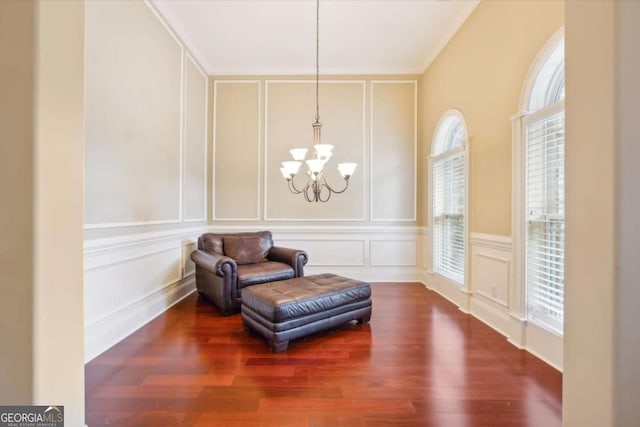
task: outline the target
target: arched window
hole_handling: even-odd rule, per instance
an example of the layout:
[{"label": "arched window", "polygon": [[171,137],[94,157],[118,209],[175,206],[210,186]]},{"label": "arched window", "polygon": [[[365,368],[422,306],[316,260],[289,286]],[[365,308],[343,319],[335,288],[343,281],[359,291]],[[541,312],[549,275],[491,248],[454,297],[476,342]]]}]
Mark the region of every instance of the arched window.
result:
[{"label": "arched window", "polygon": [[524,87],[521,103],[521,112],[516,118],[519,132],[515,132],[514,155],[518,156],[514,173],[514,187],[520,193],[519,208],[514,207],[515,233],[519,233],[520,268],[519,279],[525,290],[525,313],[528,321],[545,329],[562,335],[564,312],[564,253],[565,231],[565,183],[564,154],[565,150],[564,71],[564,39],[561,31],[554,36],[540,53],[532,67]]},{"label": "arched window", "polygon": [[462,114],[456,110],[449,110],[441,119],[437,126],[432,145],[431,166],[432,199],[431,208],[433,247],[433,271],[451,280],[460,285],[464,285],[465,271],[466,248],[466,151],[467,133]]}]

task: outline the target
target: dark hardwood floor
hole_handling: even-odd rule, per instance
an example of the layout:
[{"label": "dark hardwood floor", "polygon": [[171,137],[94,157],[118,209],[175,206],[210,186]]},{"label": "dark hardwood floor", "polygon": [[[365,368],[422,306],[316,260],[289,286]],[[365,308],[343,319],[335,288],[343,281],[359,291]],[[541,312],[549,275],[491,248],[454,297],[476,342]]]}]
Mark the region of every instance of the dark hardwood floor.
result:
[{"label": "dark hardwood floor", "polygon": [[239,315],[221,317],[215,308],[193,294],[150,323],[86,365],[86,419],[89,426],[250,426],[254,427],[319,426],[517,426],[550,427],[561,425],[561,374],[527,352],[516,349],[499,334],[420,284],[387,283],[373,285],[373,315],[370,324],[360,325],[353,322],[337,329],[293,342],[285,353],[272,354],[263,339],[245,332]]}]

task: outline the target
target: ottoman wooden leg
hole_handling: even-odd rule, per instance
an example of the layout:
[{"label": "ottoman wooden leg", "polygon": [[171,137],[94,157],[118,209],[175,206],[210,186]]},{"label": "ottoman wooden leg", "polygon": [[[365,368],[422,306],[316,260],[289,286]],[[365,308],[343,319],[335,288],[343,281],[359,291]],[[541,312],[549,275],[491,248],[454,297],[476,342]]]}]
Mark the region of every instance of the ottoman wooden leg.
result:
[{"label": "ottoman wooden leg", "polygon": [[272,352],[277,353],[281,352],[287,349],[288,347],[289,341],[284,341],[280,342],[269,342]]},{"label": "ottoman wooden leg", "polygon": [[366,315],[359,319],[357,319],[357,323],[359,324],[363,324],[369,322],[371,317],[371,312],[370,312],[366,314]]}]

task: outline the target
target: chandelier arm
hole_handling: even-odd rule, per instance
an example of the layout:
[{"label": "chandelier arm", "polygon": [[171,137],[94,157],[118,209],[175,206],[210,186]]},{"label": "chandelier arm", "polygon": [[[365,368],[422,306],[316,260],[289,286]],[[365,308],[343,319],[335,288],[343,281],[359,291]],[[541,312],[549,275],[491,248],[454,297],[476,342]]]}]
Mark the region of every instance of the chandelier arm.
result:
[{"label": "chandelier arm", "polygon": [[340,190],[336,190],[329,185],[325,179],[324,185],[332,192],[338,194],[344,193],[347,189],[349,185],[349,179],[347,178],[345,178],[345,186]]},{"label": "chandelier arm", "polygon": [[[315,188],[313,188],[313,184],[309,185],[309,183],[305,188],[303,193],[306,201],[309,202],[317,201],[317,198],[315,194]],[[308,192],[311,187],[312,193],[314,197],[312,199],[309,195]]]},{"label": "chandelier arm", "polygon": [[[320,186],[320,190],[318,193],[318,198],[320,202],[326,202],[330,199],[332,192],[332,191],[325,181],[324,181],[321,187]],[[326,199],[322,199],[322,188],[326,188],[328,190]]]},{"label": "chandelier arm", "polygon": [[293,177],[287,180],[290,192],[291,192],[294,194],[298,194],[302,193],[305,189],[304,187],[302,190],[298,190],[295,185]]}]

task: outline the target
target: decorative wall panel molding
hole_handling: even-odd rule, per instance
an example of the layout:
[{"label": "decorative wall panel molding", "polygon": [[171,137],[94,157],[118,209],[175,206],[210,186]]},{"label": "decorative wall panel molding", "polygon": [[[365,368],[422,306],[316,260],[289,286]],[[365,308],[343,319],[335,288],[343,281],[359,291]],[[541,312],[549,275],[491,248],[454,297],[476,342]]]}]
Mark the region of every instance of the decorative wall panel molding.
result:
[{"label": "decorative wall panel molding", "polygon": [[417,109],[418,96],[416,80],[375,80],[370,82],[370,162],[370,213],[372,221],[416,221],[417,199]]},{"label": "decorative wall panel molding", "polygon": [[348,193],[333,195],[329,203],[307,203],[302,196],[295,196],[290,193],[279,170],[281,161],[292,160],[288,150],[295,148],[312,148],[313,140],[312,123],[314,118],[315,80],[265,80],[264,167],[264,219],[271,221],[364,221],[366,214],[366,166],[365,161],[366,139],[366,80],[320,80],[320,99],[323,143],[334,144],[333,154],[326,171],[327,181],[340,189],[343,182],[336,165],[341,162],[355,162],[360,165],[350,180]]},{"label": "decorative wall panel molding", "polygon": [[214,80],[213,120],[212,203],[213,220],[228,221],[256,221],[260,220],[261,158],[261,115],[262,109],[261,82],[257,80]]},{"label": "decorative wall panel molding", "polygon": [[183,137],[184,141],[183,194],[183,217],[185,222],[207,221],[207,160],[208,77],[187,51],[185,58],[184,87],[183,119],[184,125]]},{"label": "decorative wall panel molding", "polygon": [[471,240],[471,289],[473,293],[481,296],[507,309],[509,308],[510,279],[511,275],[511,247],[510,240],[503,236],[494,236],[475,234],[472,233]]}]

